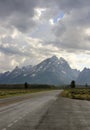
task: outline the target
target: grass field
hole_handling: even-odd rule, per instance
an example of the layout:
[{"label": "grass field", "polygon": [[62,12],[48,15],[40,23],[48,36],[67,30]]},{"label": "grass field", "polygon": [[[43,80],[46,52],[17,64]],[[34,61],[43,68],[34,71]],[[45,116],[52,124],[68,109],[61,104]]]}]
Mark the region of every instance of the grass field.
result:
[{"label": "grass field", "polygon": [[74,89],[65,89],[61,94],[61,96],[70,98],[75,99],[86,100],[90,100],[90,88],[76,88]]},{"label": "grass field", "polygon": [[13,96],[21,95],[25,94],[29,94],[37,92],[46,91],[55,90],[53,89],[48,88],[46,89],[0,89],[0,98],[5,98]]}]

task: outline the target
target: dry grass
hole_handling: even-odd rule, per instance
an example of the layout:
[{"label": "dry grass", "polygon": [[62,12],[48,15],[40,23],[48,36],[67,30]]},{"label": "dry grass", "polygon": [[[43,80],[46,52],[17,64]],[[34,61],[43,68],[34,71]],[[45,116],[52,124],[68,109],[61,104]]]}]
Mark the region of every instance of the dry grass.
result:
[{"label": "dry grass", "polygon": [[47,91],[54,90],[52,89],[0,89],[0,98],[4,98],[14,96],[28,94],[35,93],[36,92]]},{"label": "dry grass", "polygon": [[86,100],[90,100],[90,88],[85,88],[87,89],[83,88],[78,88],[74,89],[65,89],[61,94],[61,96],[70,98],[75,99]]}]

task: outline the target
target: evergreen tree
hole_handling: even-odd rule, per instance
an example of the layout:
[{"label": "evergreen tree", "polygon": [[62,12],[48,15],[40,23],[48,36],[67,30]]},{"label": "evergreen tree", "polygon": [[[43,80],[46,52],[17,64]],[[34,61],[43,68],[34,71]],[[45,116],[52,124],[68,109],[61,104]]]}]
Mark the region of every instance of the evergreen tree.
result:
[{"label": "evergreen tree", "polygon": [[26,81],[24,85],[25,87],[26,90],[28,87],[28,85]]},{"label": "evergreen tree", "polygon": [[88,86],[87,82],[85,85],[86,89]]},{"label": "evergreen tree", "polygon": [[70,84],[71,88],[75,88],[75,81],[73,79],[71,82],[71,86]]}]

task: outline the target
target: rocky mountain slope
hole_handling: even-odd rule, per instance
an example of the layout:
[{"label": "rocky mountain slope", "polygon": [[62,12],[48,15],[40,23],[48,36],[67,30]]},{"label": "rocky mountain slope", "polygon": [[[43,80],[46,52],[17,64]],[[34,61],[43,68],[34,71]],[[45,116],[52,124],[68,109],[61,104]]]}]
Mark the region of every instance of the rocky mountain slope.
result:
[{"label": "rocky mountain slope", "polygon": [[76,83],[77,81],[77,84],[83,85],[87,84],[90,85],[90,69],[84,68],[82,72],[81,71],[78,77]]},{"label": "rocky mountain slope", "polygon": [[76,80],[79,74],[79,71],[72,69],[69,65],[67,61],[63,58],[58,59],[56,56],[52,56],[51,58],[46,59],[37,65],[33,66],[29,65],[31,66],[26,66],[21,68],[17,67],[13,70],[10,73],[9,71],[4,73],[0,74],[0,83],[3,84],[21,83],[23,83],[27,82],[33,84],[52,84],[56,85],[61,84],[68,84],[72,81],[70,80]]}]

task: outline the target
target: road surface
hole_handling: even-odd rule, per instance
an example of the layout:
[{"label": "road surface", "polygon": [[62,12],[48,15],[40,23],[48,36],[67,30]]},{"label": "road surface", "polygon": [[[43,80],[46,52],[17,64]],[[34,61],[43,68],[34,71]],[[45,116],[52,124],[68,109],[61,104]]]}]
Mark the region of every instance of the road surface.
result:
[{"label": "road surface", "polygon": [[60,92],[60,90],[53,90],[55,91],[42,92],[34,93],[29,95],[21,96],[14,97],[5,99],[0,99],[0,130],[34,130],[35,126],[37,126],[38,123],[41,119],[45,113],[48,109],[51,104],[56,100],[57,96]]},{"label": "road surface", "polygon": [[49,108],[46,114],[39,124],[38,123],[37,130],[90,130],[90,101],[79,100],[64,98],[61,97],[59,98],[53,103],[52,107]]},{"label": "road surface", "polygon": [[[36,93],[31,95],[30,98],[24,99],[23,100],[13,104],[7,106],[7,105],[0,108],[0,130],[90,130],[90,101],[75,100],[66,98],[61,98],[63,97],[58,96],[61,91],[59,90],[55,90],[57,91],[44,92]],[[9,101],[11,100],[15,100],[15,98],[13,99],[6,99]],[[7,102],[5,99],[3,103]],[[0,101],[2,103],[3,101]],[[25,98],[28,96],[24,97]]]}]

